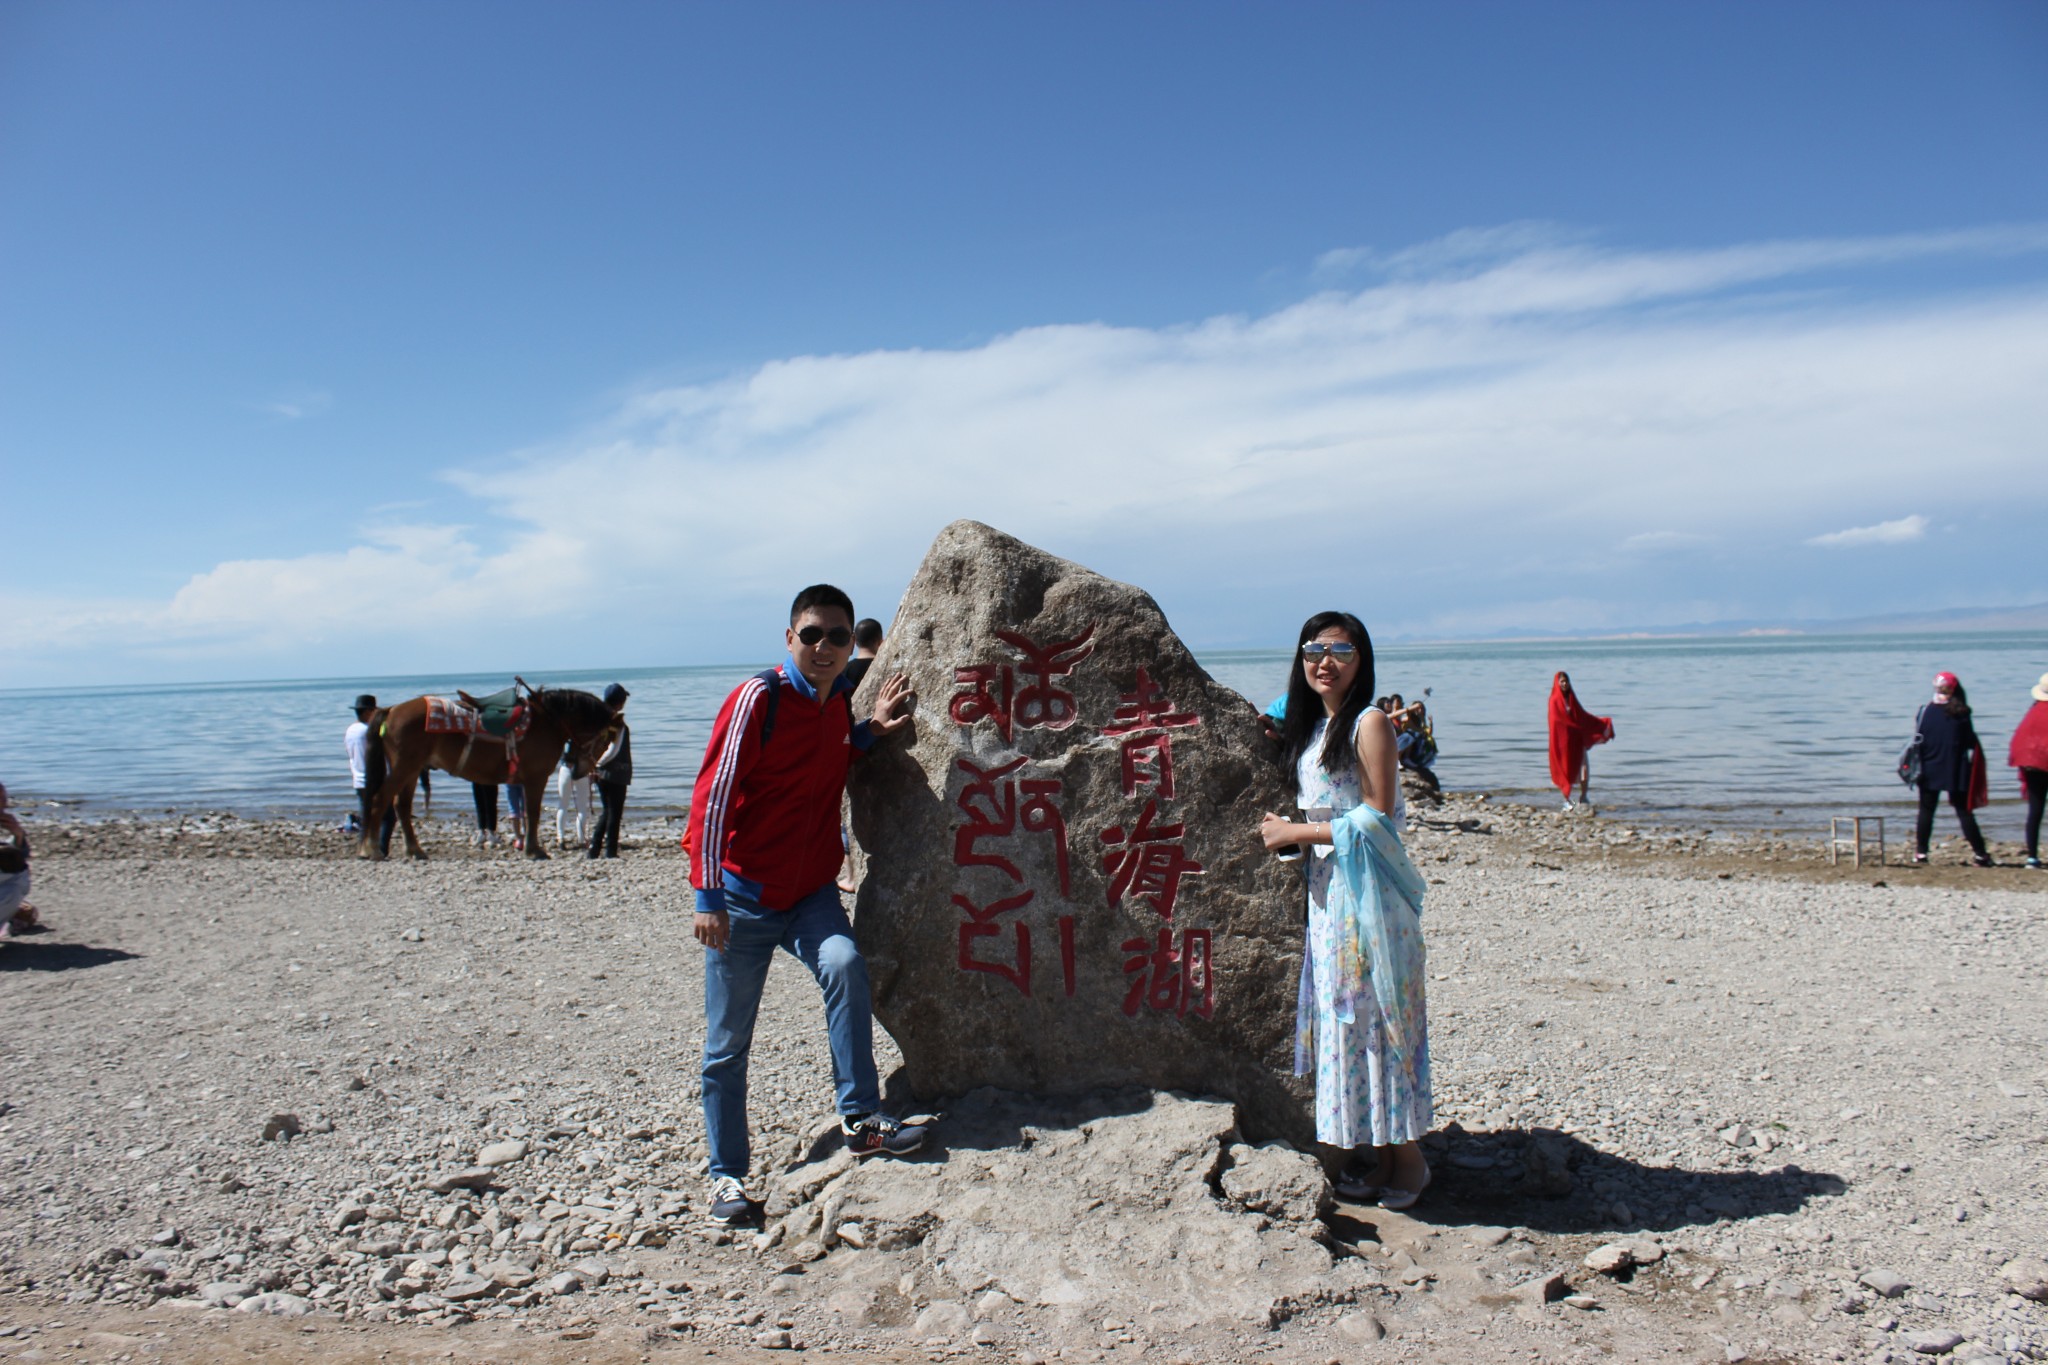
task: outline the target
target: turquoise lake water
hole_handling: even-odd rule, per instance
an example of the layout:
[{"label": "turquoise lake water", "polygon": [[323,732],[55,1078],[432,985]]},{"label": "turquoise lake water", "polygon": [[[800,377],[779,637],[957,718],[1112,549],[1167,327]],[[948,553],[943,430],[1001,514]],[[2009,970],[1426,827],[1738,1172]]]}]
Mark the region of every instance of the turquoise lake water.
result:
[{"label": "turquoise lake water", "polygon": [[[1617,740],[1592,752],[1593,801],[1604,814],[1722,828],[1815,829],[1834,813],[1909,814],[1908,794],[1891,773],[1918,706],[1940,668],[1963,678],[1991,759],[1993,804],[1984,821],[1994,837],[2017,838],[2021,810],[2016,779],[2004,764],[2007,742],[2048,662],[2048,639],[2031,633],[1836,636],[1387,646],[1378,651],[1378,690],[1417,698],[1429,687],[1446,787],[1548,804],[1546,707],[1551,675],[1565,668],[1590,710],[1615,717]],[[209,810],[340,819],[353,805],[341,739],[353,695],[366,689],[390,700],[463,688],[478,694],[508,685],[505,676],[453,675],[0,692],[0,778],[19,799],[60,801],[80,814]],[[628,813],[683,810],[715,712],[728,691],[762,663],[529,676],[535,681],[598,691],[615,679],[630,688],[636,774]],[[1201,654],[1212,675],[1262,705],[1280,692],[1291,661],[1282,649]],[[452,781],[436,812],[466,810],[468,789]],[[1937,833],[1954,828],[1945,810]]]}]

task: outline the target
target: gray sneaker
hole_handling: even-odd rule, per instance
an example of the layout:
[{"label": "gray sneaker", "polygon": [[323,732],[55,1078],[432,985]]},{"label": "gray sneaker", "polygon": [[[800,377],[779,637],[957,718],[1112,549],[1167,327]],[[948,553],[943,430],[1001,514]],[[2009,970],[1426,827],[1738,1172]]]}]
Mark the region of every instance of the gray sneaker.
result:
[{"label": "gray sneaker", "polygon": [[877,1112],[873,1114],[842,1117],[841,1128],[846,1147],[858,1158],[884,1154],[895,1156],[907,1155],[922,1146],[928,1131],[923,1125],[906,1125],[891,1116]]},{"label": "gray sneaker", "polygon": [[711,1221],[722,1226],[731,1227],[757,1223],[762,1219],[764,1204],[748,1194],[741,1180],[731,1177],[718,1177],[712,1183]]}]

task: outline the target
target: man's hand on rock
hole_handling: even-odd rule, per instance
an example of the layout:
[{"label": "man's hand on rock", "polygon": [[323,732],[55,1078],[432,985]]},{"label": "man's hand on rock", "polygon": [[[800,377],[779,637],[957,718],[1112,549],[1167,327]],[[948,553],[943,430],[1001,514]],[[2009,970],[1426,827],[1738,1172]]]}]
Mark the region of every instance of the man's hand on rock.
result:
[{"label": "man's hand on rock", "polygon": [[906,675],[898,674],[888,678],[881,687],[870,722],[870,732],[877,737],[886,736],[908,725],[911,721],[916,695]]}]

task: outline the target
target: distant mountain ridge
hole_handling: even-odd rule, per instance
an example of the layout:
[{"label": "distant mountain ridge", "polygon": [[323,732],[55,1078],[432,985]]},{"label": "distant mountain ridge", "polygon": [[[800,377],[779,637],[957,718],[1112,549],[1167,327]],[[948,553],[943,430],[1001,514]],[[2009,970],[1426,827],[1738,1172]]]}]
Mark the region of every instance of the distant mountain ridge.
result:
[{"label": "distant mountain ridge", "polygon": [[[1885,633],[1940,633],[2048,631],[2048,601],[2021,606],[1909,612],[1825,620],[1739,620],[1677,625],[1566,631],[1544,630],[1505,630],[1482,635],[1434,637],[1445,640],[1475,640],[1602,639],[1825,635]],[[1403,643],[1425,643],[1423,636],[1404,637]]]}]

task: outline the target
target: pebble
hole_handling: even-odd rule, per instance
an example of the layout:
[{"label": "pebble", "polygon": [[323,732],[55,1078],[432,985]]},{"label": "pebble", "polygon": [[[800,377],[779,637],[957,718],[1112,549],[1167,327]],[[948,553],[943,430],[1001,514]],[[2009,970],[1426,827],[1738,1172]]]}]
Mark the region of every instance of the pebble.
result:
[{"label": "pebble", "polygon": [[1906,1278],[1889,1269],[1873,1268],[1864,1272],[1859,1278],[1859,1283],[1885,1298],[1899,1298],[1912,1286]]},{"label": "pebble", "polygon": [[1907,1336],[1906,1343],[1911,1350],[1919,1353],[1933,1355],[1950,1353],[1965,1340],[1961,1334],[1946,1330],[1927,1330],[1912,1333]]},{"label": "pebble", "polygon": [[479,1150],[475,1158],[477,1166],[487,1168],[499,1167],[519,1161],[527,1155],[529,1148],[525,1140],[509,1139],[490,1143]]},{"label": "pebble", "polygon": [[2007,1261],[2001,1269],[2001,1281],[2007,1291],[2036,1302],[2048,1302],[2048,1262],[2038,1258],[2022,1257]]},{"label": "pebble", "polygon": [[1610,1243],[1599,1247],[1588,1253],[1582,1260],[1584,1267],[1597,1273],[1610,1276],[1619,1276],[1635,1267],[1636,1260],[1630,1247],[1620,1243]]}]

